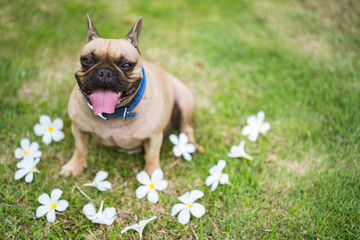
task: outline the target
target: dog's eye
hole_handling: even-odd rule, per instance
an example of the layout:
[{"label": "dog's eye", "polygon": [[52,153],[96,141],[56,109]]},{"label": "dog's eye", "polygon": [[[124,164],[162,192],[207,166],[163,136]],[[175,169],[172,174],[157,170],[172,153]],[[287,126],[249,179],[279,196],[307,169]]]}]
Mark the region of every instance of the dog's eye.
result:
[{"label": "dog's eye", "polygon": [[88,67],[89,67],[93,65],[93,61],[91,59],[87,58],[81,58],[81,60],[82,64]]},{"label": "dog's eye", "polygon": [[128,70],[132,68],[134,65],[133,63],[124,63],[120,65],[120,68],[124,70]]}]

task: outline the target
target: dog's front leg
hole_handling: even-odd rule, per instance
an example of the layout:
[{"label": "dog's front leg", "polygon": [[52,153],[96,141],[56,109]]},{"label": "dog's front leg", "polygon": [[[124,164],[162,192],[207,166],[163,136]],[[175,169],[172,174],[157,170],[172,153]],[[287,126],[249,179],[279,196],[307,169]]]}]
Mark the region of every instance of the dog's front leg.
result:
[{"label": "dog's front leg", "polygon": [[145,171],[150,175],[151,175],[153,171],[159,168],[160,168],[159,157],[160,159],[160,151],[163,139],[163,133],[161,132],[151,136],[151,137],[145,140],[144,144],[144,148],[145,154],[144,153],[145,163]]},{"label": "dog's front leg", "polygon": [[62,167],[60,174],[64,174],[66,176],[75,176],[81,173],[86,166],[86,160],[88,152],[88,146],[92,137],[89,134],[82,131],[74,124],[72,124],[72,133],[75,139],[75,144],[76,148],[74,153],[70,161],[64,165]]}]

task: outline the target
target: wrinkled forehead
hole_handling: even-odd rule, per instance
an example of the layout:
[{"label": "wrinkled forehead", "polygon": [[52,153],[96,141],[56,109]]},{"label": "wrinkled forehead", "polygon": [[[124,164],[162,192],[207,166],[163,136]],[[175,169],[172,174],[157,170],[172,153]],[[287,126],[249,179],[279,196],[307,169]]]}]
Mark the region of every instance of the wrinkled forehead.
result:
[{"label": "wrinkled forehead", "polygon": [[129,42],[123,39],[106,39],[98,38],[93,40],[86,44],[81,53],[81,56],[90,56],[94,57],[98,59],[103,59],[108,58],[116,60],[120,60],[124,58],[131,62],[135,62],[139,59],[139,54],[136,48]]}]

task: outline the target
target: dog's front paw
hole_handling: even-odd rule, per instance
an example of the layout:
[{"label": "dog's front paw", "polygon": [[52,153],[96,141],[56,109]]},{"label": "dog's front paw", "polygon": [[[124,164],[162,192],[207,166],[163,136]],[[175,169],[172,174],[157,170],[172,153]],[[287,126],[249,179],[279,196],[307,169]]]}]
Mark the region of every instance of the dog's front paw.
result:
[{"label": "dog's front paw", "polygon": [[156,164],[151,164],[153,165],[147,164],[145,164],[145,168],[144,169],[149,175],[150,176],[151,176],[154,170],[159,169],[160,169],[160,165]]},{"label": "dog's front paw", "polygon": [[60,174],[67,176],[67,177],[79,175],[83,170],[86,166],[86,164],[79,161],[76,161],[72,159],[66,164],[62,166]]}]

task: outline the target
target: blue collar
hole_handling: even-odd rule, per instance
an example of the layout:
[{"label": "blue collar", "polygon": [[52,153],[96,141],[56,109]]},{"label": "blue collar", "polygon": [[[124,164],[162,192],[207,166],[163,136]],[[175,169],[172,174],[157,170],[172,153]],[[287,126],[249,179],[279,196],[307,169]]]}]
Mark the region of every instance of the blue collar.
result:
[{"label": "blue collar", "polygon": [[[135,117],[137,113],[135,112],[129,112],[132,110],[136,107],[141,100],[145,91],[146,85],[146,77],[144,68],[142,66],[142,70],[143,78],[140,87],[136,95],[130,104],[122,107],[120,108],[116,108],[114,112],[115,113],[110,114],[104,113],[99,113],[98,116],[106,120],[108,119],[115,118],[124,118],[125,122],[127,117]],[[88,97],[86,95],[85,98],[91,111],[93,111],[93,108]]]}]

